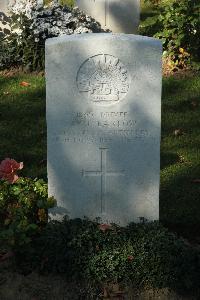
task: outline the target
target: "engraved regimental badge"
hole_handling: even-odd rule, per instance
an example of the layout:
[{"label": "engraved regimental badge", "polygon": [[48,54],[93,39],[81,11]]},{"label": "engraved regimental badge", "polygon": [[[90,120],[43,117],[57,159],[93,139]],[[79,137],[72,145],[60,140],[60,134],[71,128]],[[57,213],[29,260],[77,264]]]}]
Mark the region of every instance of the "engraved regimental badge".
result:
[{"label": "engraved regimental badge", "polygon": [[129,89],[129,78],[127,70],[120,60],[113,56],[106,54],[99,54],[88,59],[82,64],[78,72],[77,77],[77,85],[80,93],[81,93],[92,101],[103,105],[116,103],[125,97]]}]

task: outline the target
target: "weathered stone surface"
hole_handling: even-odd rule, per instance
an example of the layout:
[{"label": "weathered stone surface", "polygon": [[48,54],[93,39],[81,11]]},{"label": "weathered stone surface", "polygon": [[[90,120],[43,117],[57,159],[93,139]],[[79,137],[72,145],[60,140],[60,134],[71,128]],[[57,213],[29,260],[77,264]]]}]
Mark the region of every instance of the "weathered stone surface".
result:
[{"label": "weathered stone surface", "polygon": [[49,195],[54,195],[58,202],[58,208],[53,211],[57,218],[63,214],[68,214],[71,218],[87,216],[92,219],[99,217],[105,222],[114,222],[123,225],[131,221],[154,220],[159,218],[160,122],[161,98],[161,43],[155,39],[135,35],[117,34],[81,34],[49,39],[46,43],[47,114],[48,140],[48,175]]},{"label": "weathered stone surface", "polygon": [[98,21],[99,21],[103,29],[108,29],[115,33],[137,33],[138,28],[140,19],[140,0],[81,0],[76,0],[76,3],[80,9],[82,9],[84,12],[93,17]]}]

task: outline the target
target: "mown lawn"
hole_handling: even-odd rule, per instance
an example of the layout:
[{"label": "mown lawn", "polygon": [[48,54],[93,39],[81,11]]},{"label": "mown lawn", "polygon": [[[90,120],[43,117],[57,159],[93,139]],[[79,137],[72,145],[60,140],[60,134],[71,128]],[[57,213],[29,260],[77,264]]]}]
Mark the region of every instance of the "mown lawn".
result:
[{"label": "mown lawn", "polygon": [[[184,79],[173,78],[173,77],[163,79],[162,114],[161,168],[160,209],[160,217],[161,221],[169,226],[176,226],[176,228],[190,228],[194,229],[194,225],[200,225],[200,184],[193,181],[200,178],[200,78],[198,74]],[[46,167],[46,132],[45,109],[45,80],[43,76],[30,74],[28,75],[20,75],[9,77],[0,76],[0,161],[6,157],[10,157],[24,162],[24,168],[22,172],[24,176],[47,178]],[[26,87],[19,85],[24,81],[30,83],[30,86]]]},{"label": "mown lawn", "polygon": [[200,78],[198,74],[195,78],[177,79],[170,78],[163,81],[162,114],[162,130],[161,153],[161,179],[160,202],[160,208],[161,220],[167,223],[178,224],[186,230],[192,229],[196,225],[200,224],[200,182],[195,183],[195,179],[200,179]]},{"label": "mown lawn", "polygon": [[[45,82],[44,77],[40,76],[29,75],[25,76],[4,77],[0,76],[0,154],[0,158],[11,157],[19,161],[24,161],[25,166],[22,172],[25,176],[46,178],[46,161],[42,161],[46,158],[46,132],[45,109]],[[28,87],[20,86],[20,83],[24,81],[32,84]]]}]

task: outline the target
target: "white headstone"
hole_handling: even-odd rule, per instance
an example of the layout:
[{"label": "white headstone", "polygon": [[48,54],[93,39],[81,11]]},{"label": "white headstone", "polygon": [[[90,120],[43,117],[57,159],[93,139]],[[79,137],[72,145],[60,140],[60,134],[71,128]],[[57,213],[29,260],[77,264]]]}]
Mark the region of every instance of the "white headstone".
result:
[{"label": "white headstone", "polygon": [[115,33],[137,33],[138,28],[140,19],[140,0],[76,0],[77,6],[87,14],[91,16],[97,20],[101,25],[103,29],[108,29]]},{"label": "white headstone", "polygon": [[64,36],[47,40],[46,49],[47,111],[48,146],[48,177],[49,195],[54,195],[58,202],[58,208],[53,211],[58,217],[65,213],[71,218],[87,216],[92,219],[99,216],[103,222],[113,222],[124,225],[131,221],[137,222],[141,219],[154,220],[159,219],[159,181],[160,159],[161,75],[161,43],[155,39],[135,35],[109,34],[88,34]]}]

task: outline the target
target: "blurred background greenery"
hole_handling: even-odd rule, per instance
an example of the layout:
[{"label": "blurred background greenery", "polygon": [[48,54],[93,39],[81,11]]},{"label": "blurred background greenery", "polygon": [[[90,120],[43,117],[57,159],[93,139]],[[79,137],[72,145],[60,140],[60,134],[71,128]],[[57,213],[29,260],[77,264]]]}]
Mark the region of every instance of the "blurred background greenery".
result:
[{"label": "blurred background greenery", "polygon": [[[74,4],[74,0],[59,0],[59,3],[62,5],[73,6]],[[44,4],[47,5],[52,1],[50,0],[44,0]]]}]

